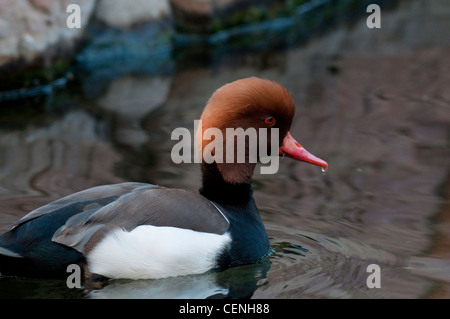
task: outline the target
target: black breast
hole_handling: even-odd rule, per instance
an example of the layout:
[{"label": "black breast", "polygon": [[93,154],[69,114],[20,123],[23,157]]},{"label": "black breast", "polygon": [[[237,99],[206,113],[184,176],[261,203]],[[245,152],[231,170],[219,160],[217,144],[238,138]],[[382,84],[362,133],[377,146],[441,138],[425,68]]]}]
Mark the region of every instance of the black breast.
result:
[{"label": "black breast", "polygon": [[224,213],[230,222],[230,226],[229,230],[232,240],[229,250],[223,252],[218,259],[218,263],[220,267],[228,267],[254,263],[267,255],[270,249],[270,245],[265,228],[253,199],[252,199],[244,205],[221,205],[225,209]]}]

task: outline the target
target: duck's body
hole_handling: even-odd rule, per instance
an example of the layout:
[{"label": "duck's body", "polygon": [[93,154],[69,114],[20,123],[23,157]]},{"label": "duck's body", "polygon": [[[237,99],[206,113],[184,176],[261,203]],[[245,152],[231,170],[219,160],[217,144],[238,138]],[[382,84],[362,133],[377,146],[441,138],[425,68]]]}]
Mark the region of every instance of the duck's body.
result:
[{"label": "duck's body", "polygon": [[[202,273],[214,268],[223,268],[256,262],[267,254],[270,249],[268,237],[252,196],[251,179],[254,167],[253,163],[220,164],[214,163],[202,163],[203,185],[200,194],[178,189],[171,189],[144,183],[125,183],[95,187],[70,195],[33,211],[12,225],[10,230],[0,236],[0,273],[7,275],[50,277],[67,277],[67,266],[72,264],[82,265],[86,275],[98,275],[109,278],[127,278],[132,279],[157,278]],[[279,153],[324,167],[326,163],[306,152],[288,133],[293,114],[293,102],[289,99],[279,102],[277,107],[273,106],[277,94],[287,99],[286,90],[274,82],[253,78],[233,82],[217,91],[209,102],[202,117],[211,122],[211,112],[217,111],[217,107],[224,108],[217,101],[227,103],[219,97],[228,91],[228,96],[234,103],[227,114],[232,121],[209,123],[209,127],[224,127],[231,124],[235,127],[255,126],[246,116],[242,109],[234,105],[239,99],[233,101],[232,93],[233,85],[241,89],[257,89],[269,95],[268,106],[261,105],[261,116],[275,116],[280,124],[282,146]],[[255,117],[256,110],[252,108],[249,116]],[[247,100],[244,106],[248,109],[249,105]]]},{"label": "duck's body", "polygon": [[71,264],[88,265],[88,272],[111,278],[127,278],[131,279],[156,278],[202,273],[217,267],[227,267],[256,262],[267,253],[270,247],[264,226],[252,197],[248,201],[229,205],[222,205],[209,200],[204,196],[179,189],[170,189],[143,183],[123,183],[96,187],[68,196],[33,211],[14,224],[9,232],[0,235],[0,267],[2,274],[45,277],[67,277],[67,266]]}]

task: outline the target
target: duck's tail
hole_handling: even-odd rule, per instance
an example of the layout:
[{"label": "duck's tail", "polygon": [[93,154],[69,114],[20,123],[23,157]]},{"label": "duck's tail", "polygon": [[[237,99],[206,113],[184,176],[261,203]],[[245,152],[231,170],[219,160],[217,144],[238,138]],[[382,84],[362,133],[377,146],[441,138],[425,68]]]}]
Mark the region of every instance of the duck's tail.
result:
[{"label": "duck's tail", "polygon": [[83,255],[74,249],[51,242],[51,240],[44,240],[44,242],[37,240],[33,241],[32,244],[26,245],[9,232],[0,235],[0,274],[3,276],[16,276],[40,278],[67,278],[67,266],[70,264],[82,264],[84,261]]},{"label": "duck's tail", "polygon": [[4,234],[0,234],[0,274],[4,275],[9,273],[11,269],[15,267],[15,265],[23,259],[23,256],[9,248],[4,238]]},{"label": "duck's tail", "polygon": [[8,275],[23,258],[21,255],[9,249],[2,246],[1,237],[0,235],[0,275]]}]

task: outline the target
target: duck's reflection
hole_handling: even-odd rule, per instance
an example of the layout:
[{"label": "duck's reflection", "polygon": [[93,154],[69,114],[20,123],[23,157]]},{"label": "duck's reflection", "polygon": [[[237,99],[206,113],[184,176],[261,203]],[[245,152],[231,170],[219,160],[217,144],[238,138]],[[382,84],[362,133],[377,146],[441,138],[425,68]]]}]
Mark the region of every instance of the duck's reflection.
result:
[{"label": "duck's reflection", "polygon": [[250,298],[258,287],[266,284],[266,276],[271,264],[269,258],[265,258],[256,264],[231,268],[223,271],[212,271],[204,274],[198,275],[183,276],[152,280],[111,280],[101,289],[88,291],[88,297],[93,298],[118,299],[192,299],[221,298]]}]

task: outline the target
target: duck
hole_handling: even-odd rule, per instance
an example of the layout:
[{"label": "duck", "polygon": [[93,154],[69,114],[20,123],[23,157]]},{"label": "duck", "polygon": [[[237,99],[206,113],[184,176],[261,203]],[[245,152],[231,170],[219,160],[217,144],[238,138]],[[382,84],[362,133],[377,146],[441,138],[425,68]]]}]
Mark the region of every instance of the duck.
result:
[{"label": "duck", "polygon": [[[257,163],[251,162],[247,156],[244,162],[227,162],[216,160],[200,162],[202,185],[198,192],[138,182],[128,182],[97,186],[63,197],[30,212],[12,224],[0,237],[0,273],[4,276],[67,278],[69,265],[76,265],[82,269],[85,281],[97,278],[116,279],[156,279],[205,273],[212,270],[256,263],[270,253],[270,244],[266,230],[253,197],[252,179]],[[278,153],[270,156],[285,157],[319,166],[326,171],[328,163],[310,153],[293,138],[290,131],[295,112],[295,103],[293,97],[285,87],[272,80],[255,77],[249,77],[230,82],[217,89],[208,100],[201,116],[202,130],[215,127],[222,131],[226,128],[276,128],[278,133]],[[196,140],[202,151],[209,145],[197,131]]]}]

